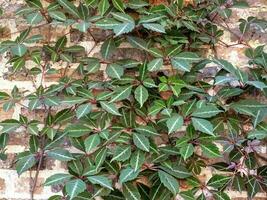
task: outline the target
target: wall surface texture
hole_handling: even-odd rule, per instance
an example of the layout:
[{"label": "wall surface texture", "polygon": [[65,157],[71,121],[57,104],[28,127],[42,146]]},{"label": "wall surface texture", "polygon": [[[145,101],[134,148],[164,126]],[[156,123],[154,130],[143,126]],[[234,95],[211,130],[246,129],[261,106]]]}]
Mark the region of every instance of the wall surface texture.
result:
[{"label": "wall surface texture", "polygon": [[[15,154],[23,151],[28,148],[28,135],[19,131],[12,134],[11,135],[7,150],[8,158],[6,161],[0,161],[0,200],[5,199],[10,199],[23,200],[30,199],[30,185],[35,173],[34,168],[32,171],[23,173],[19,178],[14,168]],[[4,14],[0,18],[0,42],[7,39],[14,40],[18,35],[20,31],[26,28],[26,24],[23,19],[14,15],[15,11],[23,5],[23,0],[0,0],[0,6],[4,9]],[[98,54],[101,44],[91,51],[95,43],[89,34],[81,34],[74,30],[70,30],[60,26],[54,27],[44,25],[33,30],[33,34],[42,34],[47,42],[54,42],[60,36],[66,34],[71,44],[78,44],[83,45],[90,56]],[[42,200],[48,199],[48,197],[58,192],[61,188],[42,187],[42,184],[46,178],[55,173],[66,171],[64,163],[52,160],[45,160],[45,163],[40,172],[39,178],[35,195],[35,199]],[[7,55],[0,55],[0,91],[10,92],[15,85],[21,89],[32,91],[34,87],[31,80],[23,75],[14,77],[10,76],[8,72],[8,65],[6,65]],[[250,16],[267,19],[267,0],[248,0],[251,8],[245,9],[237,9],[233,10],[233,15],[229,21],[229,25],[233,31],[239,34],[238,25],[238,19]],[[246,47],[240,45],[227,48],[222,46],[216,46],[217,56],[225,59],[240,67],[247,67],[247,60],[243,54]],[[20,112],[32,119],[37,118],[44,114],[41,110],[39,112],[29,113],[22,107],[18,105],[13,110],[6,113],[0,106],[0,121],[10,118],[18,118]],[[263,44],[267,44],[267,34],[256,31],[251,35],[246,35],[245,38],[250,39],[249,43],[253,47]],[[224,35],[221,39],[228,44],[234,44],[238,41],[233,34],[226,31]],[[227,192],[233,200],[243,200],[247,199],[245,191],[241,193],[234,191]],[[61,74],[55,75],[46,75],[45,80],[47,85],[51,84],[59,79]],[[104,38],[106,33],[98,30],[93,30],[93,34],[95,38],[100,40]],[[205,169],[201,175],[205,180],[212,176],[212,169]],[[258,193],[254,200],[266,200],[267,196],[265,193]],[[56,63],[58,69],[65,67],[65,63]],[[262,155],[266,156],[267,152],[266,147],[262,147]],[[104,74],[96,74],[94,78],[105,78]],[[119,51],[117,56],[123,56],[124,51]],[[142,56],[131,52],[132,56]],[[30,68],[34,63],[27,63]],[[38,76],[35,81],[38,86]],[[69,66],[74,69],[77,65]],[[44,4],[50,0],[43,0]],[[68,143],[65,147],[68,148]]]}]

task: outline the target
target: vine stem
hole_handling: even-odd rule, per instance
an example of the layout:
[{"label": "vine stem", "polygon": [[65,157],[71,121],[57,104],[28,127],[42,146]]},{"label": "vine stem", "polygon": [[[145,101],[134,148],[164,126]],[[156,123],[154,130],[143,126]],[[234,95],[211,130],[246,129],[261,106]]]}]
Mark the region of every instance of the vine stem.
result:
[{"label": "vine stem", "polygon": [[36,187],[39,175],[40,170],[43,162],[44,155],[44,151],[45,150],[41,149],[39,161],[38,166],[36,170],[36,171],[33,184],[30,191],[31,195],[31,200],[34,200],[34,194]]}]

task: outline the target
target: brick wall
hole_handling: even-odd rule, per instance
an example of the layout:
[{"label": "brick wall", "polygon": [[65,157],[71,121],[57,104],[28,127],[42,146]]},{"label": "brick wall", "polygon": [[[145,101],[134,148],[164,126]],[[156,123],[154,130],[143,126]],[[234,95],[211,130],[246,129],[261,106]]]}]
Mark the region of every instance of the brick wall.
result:
[{"label": "brick wall", "polygon": [[[32,182],[32,178],[35,174],[34,170],[24,173],[19,178],[14,168],[15,154],[28,149],[28,137],[24,132],[18,132],[11,134],[9,144],[7,148],[8,159],[5,161],[0,161],[0,199],[21,199],[25,200],[30,198],[30,186]],[[25,23],[21,18],[15,16],[14,12],[23,5],[23,0],[0,0],[0,4],[3,8],[5,13],[0,19],[0,41],[8,39],[14,40],[18,35],[20,31],[26,28]],[[81,34],[74,30],[70,30],[59,26],[56,27],[42,26],[32,32],[35,34],[42,34],[45,38],[46,42],[54,42],[56,38],[66,33],[70,43],[83,45],[90,57],[98,55],[99,49],[101,43],[92,50],[94,46],[94,42],[90,34]],[[235,35],[239,35],[238,26],[238,19],[250,16],[255,16],[267,19],[267,0],[249,0],[250,9],[233,9],[233,16],[229,21],[229,25],[235,34],[226,31],[222,40],[228,44],[234,44],[238,41]],[[0,55],[0,90],[10,92],[15,85],[19,88],[24,90],[33,91],[34,87],[31,81],[22,74],[18,76],[14,77],[8,75],[7,55]],[[48,197],[58,192],[61,188],[42,187],[42,184],[46,178],[55,173],[63,172],[66,166],[58,161],[46,160],[42,167],[37,184],[37,188],[35,194],[35,199],[48,199]],[[240,67],[247,67],[247,60],[243,54],[245,47],[241,45],[227,48],[223,46],[216,46],[217,57],[226,59]],[[29,113],[21,106],[17,105],[14,109],[5,114],[0,104],[0,121],[9,118],[17,118],[21,112],[31,118],[35,118],[43,114],[41,110],[34,113]],[[257,31],[252,35],[246,35],[245,39],[250,39],[249,44],[254,47],[267,42],[267,36]],[[235,200],[243,200],[247,199],[245,191],[241,193],[229,190],[228,194]],[[45,84],[49,85],[59,79],[62,74],[48,75],[45,78]],[[99,40],[105,39],[107,32],[96,30],[92,30],[94,37]],[[213,173],[212,169],[205,169],[200,176],[204,179],[208,179]],[[267,200],[267,195],[264,193],[260,193],[253,199],[258,200]],[[66,66],[64,63],[58,63],[54,65],[59,69]],[[130,51],[131,56],[137,57],[142,56],[137,53]],[[122,56],[126,51],[119,51],[115,56]],[[96,74],[94,78],[103,78],[104,74]],[[266,155],[266,147],[262,147],[262,155]],[[35,81],[38,86],[39,76]],[[74,64],[71,68],[78,67]],[[27,63],[28,67],[33,63]],[[209,57],[211,52],[207,52]]]}]

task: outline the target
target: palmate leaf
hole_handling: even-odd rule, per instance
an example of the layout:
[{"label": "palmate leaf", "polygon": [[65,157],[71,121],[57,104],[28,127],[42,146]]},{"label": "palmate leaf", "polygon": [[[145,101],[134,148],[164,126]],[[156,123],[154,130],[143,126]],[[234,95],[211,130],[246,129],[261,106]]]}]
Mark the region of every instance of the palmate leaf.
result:
[{"label": "palmate leaf", "polygon": [[108,0],[101,0],[99,3],[98,9],[101,15],[104,15],[107,10],[109,9],[110,5]]},{"label": "palmate leaf", "polygon": [[89,152],[93,149],[97,147],[100,143],[101,142],[100,137],[98,134],[95,134],[91,135],[87,138],[85,139],[84,143],[86,151],[87,152]]},{"label": "palmate leaf", "polygon": [[155,71],[160,70],[163,65],[163,59],[161,58],[158,58],[154,59],[148,63],[147,68],[149,71]]},{"label": "palmate leaf", "polygon": [[104,162],[106,158],[107,154],[107,150],[104,146],[104,148],[100,149],[100,151],[98,151],[95,157],[96,169],[99,169],[100,167]]},{"label": "palmate leaf", "polygon": [[100,52],[101,52],[102,56],[104,59],[108,59],[110,57],[112,53],[115,49],[116,48],[115,43],[113,38],[111,38],[107,40],[102,44]]},{"label": "palmate leaf", "polygon": [[168,132],[169,134],[174,132],[181,128],[183,124],[184,121],[183,120],[182,116],[181,116],[177,114],[173,115],[172,117],[168,119],[166,123],[168,128]]},{"label": "palmate leaf", "polygon": [[131,147],[129,146],[117,146],[116,148],[112,159],[111,162],[116,160],[117,161],[125,161],[129,159],[131,155]]},{"label": "palmate leaf", "polygon": [[136,146],[140,149],[144,151],[149,152],[150,144],[149,140],[143,135],[142,134],[134,133],[133,136],[133,141]]},{"label": "palmate leaf", "polygon": [[216,200],[230,200],[230,197],[224,192],[217,192],[213,194],[215,195],[214,196]]},{"label": "palmate leaf", "polygon": [[130,164],[134,171],[136,171],[141,168],[141,167],[145,161],[145,154],[144,152],[140,150],[136,150],[132,155],[131,157]]},{"label": "palmate leaf", "polygon": [[74,5],[73,3],[67,0],[57,0],[58,3],[71,14],[76,17],[79,18],[80,16],[78,10]]},{"label": "palmate leaf", "polygon": [[106,71],[107,75],[112,78],[120,79],[121,77],[122,75],[123,77],[124,71],[123,67],[117,64],[113,63],[113,64],[108,65]]},{"label": "palmate leaf", "polygon": [[43,16],[38,12],[33,12],[35,13],[31,13],[26,16],[26,19],[29,24],[34,25],[38,24],[43,20]]},{"label": "palmate leaf", "polygon": [[222,156],[217,146],[216,145],[211,143],[212,144],[202,144],[200,145],[203,153],[204,155],[210,158],[215,158],[220,157]]},{"label": "palmate leaf", "polygon": [[70,199],[72,199],[78,195],[79,194],[86,190],[86,185],[83,181],[79,179],[74,179],[76,180],[72,180],[66,183],[66,186],[65,186],[67,194],[69,195]]},{"label": "palmate leaf", "polygon": [[11,51],[14,55],[23,56],[27,51],[27,47],[23,44],[18,44],[16,45],[11,47]]},{"label": "palmate leaf", "polygon": [[27,156],[26,156],[18,160],[16,164],[16,168],[18,175],[22,175],[21,174],[29,169],[35,165],[37,161],[35,158],[36,157],[32,154]]},{"label": "palmate leaf", "polygon": [[158,173],[161,183],[164,183],[162,184],[175,195],[179,192],[179,185],[177,180],[167,173],[161,170],[159,170]]},{"label": "palmate leaf", "polygon": [[216,107],[217,106],[211,105],[203,105],[205,106],[201,106],[201,107],[196,109],[192,114],[192,116],[202,118],[208,118],[218,115],[216,114],[223,112]]},{"label": "palmate leaf", "polygon": [[132,180],[136,178],[137,178],[137,177],[139,173],[139,171],[135,171],[133,168],[129,167],[126,168],[122,170],[121,171],[119,178],[119,181],[121,184]]},{"label": "palmate leaf", "polygon": [[110,114],[121,116],[121,115],[118,110],[118,109],[114,103],[109,103],[102,101],[100,103],[102,108],[109,113],[112,113]]},{"label": "palmate leaf", "polygon": [[192,122],[195,129],[200,131],[204,133],[206,133],[210,135],[215,136],[213,132],[213,126],[208,120],[197,118],[192,118]]},{"label": "palmate leaf", "polygon": [[113,5],[118,11],[119,9],[119,11],[124,13],[124,3],[120,0],[112,0]]},{"label": "palmate leaf", "polygon": [[255,118],[257,111],[258,111],[262,109],[267,108],[267,105],[265,104],[260,103],[254,100],[240,100],[240,101],[233,103],[230,106],[230,108],[234,109],[237,112],[241,114],[249,115],[250,116],[254,116]]},{"label": "palmate leaf", "polygon": [[74,160],[73,156],[69,153],[69,151],[62,149],[54,149],[56,150],[51,150],[47,152],[47,156],[57,160],[63,161],[67,161]]},{"label": "palmate leaf", "polygon": [[48,13],[51,18],[52,16],[52,18],[57,20],[60,21],[66,21],[67,18],[66,18],[65,14],[59,11],[51,11]]},{"label": "palmate leaf", "polygon": [[79,119],[84,116],[88,114],[88,112],[89,114],[92,108],[92,106],[89,102],[88,104],[84,104],[79,106],[76,111],[76,115],[78,119]]},{"label": "palmate leaf", "polygon": [[107,177],[103,176],[90,176],[86,178],[93,184],[97,184],[102,186],[111,190],[113,190],[111,180],[110,181]]},{"label": "palmate leaf", "polygon": [[222,187],[228,183],[230,181],[231,177],[228,176],[218,175],[217,174],[213,176],[212,177],[208,182],[207,185],[209,186],[217,189]]},{"label": "palmate leaf", "polygon": [[153,23],[143,23],[145,24],[141,24],[147,29],[161,33],[165,33],[165,29],[161,24]]},{"label": "palmate leaf", "polygon": [[110,103],[117,102],[115,101],[120,101],[124,99],[126,99],[130,96],[132,88],[132,86],[123,86],[125,87],[120,87],[112,92],[114,93],[111,98]]},{"label": "palmate leaf", "polygon": [[193,155],[194,149],[194,148],[192,144],[187,144],[181,147],[179,153],[180,151],[181,156],[185,159],[183,160],[188,160],[186,159]]},{"label": "palmate leaf", "polygon": [[133,47],[138,48],[143,50],[147,50],[148,48],[148,44],[143,39],[136,37],[128,36],[127,38],[129,42]]},{"label": "palmate leaf", "polygon": [[59,173],[57,174],[55,174],[46,179],[45,183],[43,184],[46,186],[54,185],[70,180],[72,177],[73,176],[69,174]]},{"label": "palmate leaf", "polygon": [[122,23],[118,25],[114,26],[113,30],[117,37],[118,36],[122,34],[131,32],[134,28],[135,26],[135,24],[131,22],[129,23],[130,22],[126,22]]},{"label": "palmate leaf", "polygon": [[134,95],[136,100],[139,102],[141,108],[143,105],[147,100],[149,96],[147,89],[144,86],[140,85],[135,89]]},{"label": "palmate leaf", "polygon": [[141,200],[141,196],[137,188],[138,187],[136,187],[131,183],[124,183],[123,186],[122,191],[125,198],[125,199],[134,200]]},{"label": "palmate leaf", "polygon": [[66,129],[66,131],[70,137],[79,137],[84,135],[90,132],[91,130],[91,129],[83,125],[79,124],[71,124],[73,125],[69,125]]},{"label": "palmate leaf", "polygon": [[86,33],[89,27],[90,27],[90,23],[89,23],[85,21],[82,21],[76,25],[76,28],[80,31]]},{"label": "palmate leaf", "polygon": [[111,13],[114,18],[122,22],[133,23],[134,25],[134,20],[130,15],[123,13],[117,12],[113,12]]}]

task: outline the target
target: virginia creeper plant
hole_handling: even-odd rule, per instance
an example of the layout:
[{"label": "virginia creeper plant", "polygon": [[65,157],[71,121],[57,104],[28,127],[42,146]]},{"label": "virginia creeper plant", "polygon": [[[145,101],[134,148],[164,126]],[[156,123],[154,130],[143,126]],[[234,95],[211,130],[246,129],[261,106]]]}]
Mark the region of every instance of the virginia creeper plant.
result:
[{"label": "virginia creeper plant", "polygon": [[[260,191],[266,191],[267,177],[266,159],[260,153],[260,147],[266,145],[267,123],[263,121],[267,115],[267,107],[266,103],[255,100],[255,96],[267,96],[267,55],[264,51],[264,45],[253,49],[245,35],[252,29],[264,31],[266,27],[266,21],[252,17],[240,19],[239,32],[233,32],[226,23],[234,8],[247,8],[246,1],[206,0],[185,1],[181,0],[165,1],[158,6],[142,0],[82,0],[78,1],[56,0],[43,3],[39,0],[25,0],[25,6],[16,11],[16,15],[24,18],[28,28],[22,31],[14,41],[8,40],[1,42],[0,52],[10,58],[6,66],[10,68],[7,74],[13,76],[22,75],[33,81],[35,89],[33,93],[14,87],[11,93],[0,92],[0,97],[3,108],[7,112],[15,106],[20,106],[32,114],[42,111],[45,116],[38,120],[22,115],[17,119],[9,119],[1,122],[0,143],[0,156],[3,161],[7,158],[5,152],[10,132],[26,132],[29,136],[29,147],[27,151],[19,153],[16,158],[16,169],[19,175],[28,170],[37,170],[30,191],[33,200],[39,172],[46,158],[58,160],[67,163],[66,173],[57,173],[46,179],[44,186],[48,187],[58,185],[62,187],[61,194],[47,197],[52,200],[81,199],[93,199],[97,196],[107,200],[117,199],[138,200],[170,200],[180,196],[187,200],[192,199],[202,200],[207,199],[229,200],[226,190],[247,191],[247,195],[250,200]],[[216,53],[208,57],[205,53],[206,49],[214,50],[216,45],[228,46],[241,45],[247,48],[245,53],[250,62],[243,68],[220,58]],[[59,26],[68,27],[71,31],[63,35],[55,42],[46,41],[43,36],[33,34],[34,30],[46,26],[51,28],[51,33]],[[89,35],[95,43],[87,53],[83,46],[71,43],[68,39],[72,31]],[[58,69],[53,66],[56,62],[66,67],[57,83],[52,85],[46,84],[45,78],[51,74],[60,74]],[[225,29],[238,38],[237,44],[227,44],[220,39]],[[128,46],[122,51],[139,52],[138,57],[118,57],[116,53],[121,46]],[[214,169],[213,176],[207,180],[199,179],[200,172],[207,167]],[[94,30],[101,30],[106,36],[100,39],[95,37]],[[100,45],[100,55],[91,56],[91,52]],[[104,73],[104,77],[100,79],[92,75]],[[63,146],[66,142],[70,144],[70,149]],[[41,81],[35,82],[37,75]],[[5,15],[3,8],[0,13]]]}]

